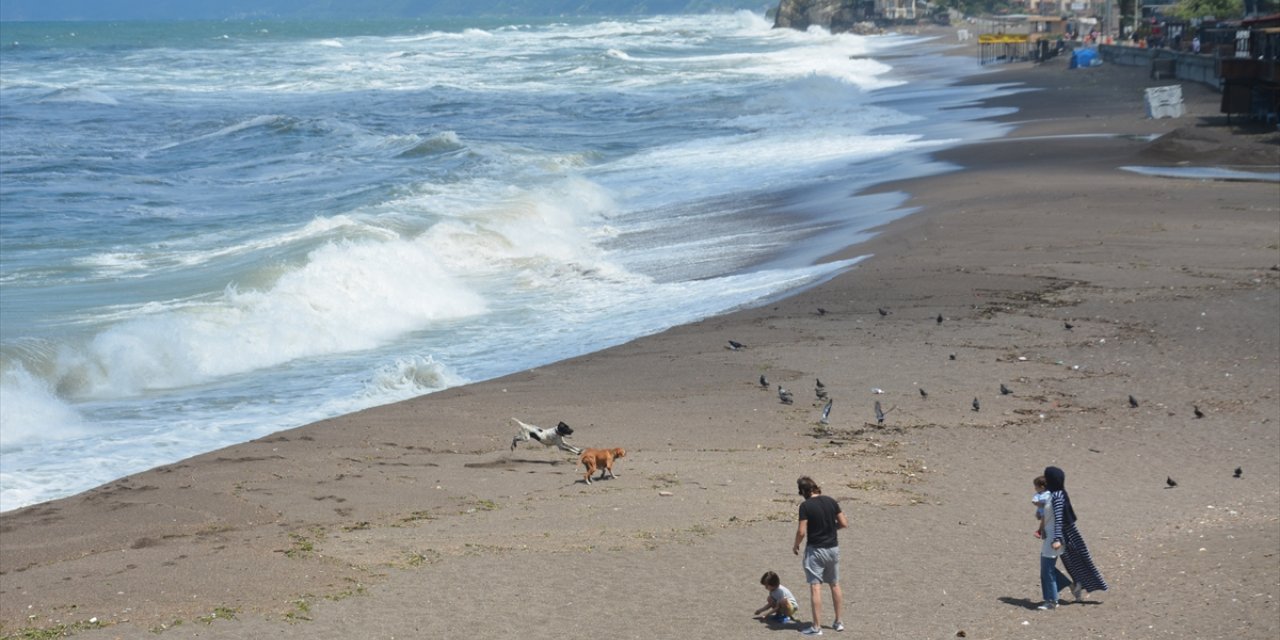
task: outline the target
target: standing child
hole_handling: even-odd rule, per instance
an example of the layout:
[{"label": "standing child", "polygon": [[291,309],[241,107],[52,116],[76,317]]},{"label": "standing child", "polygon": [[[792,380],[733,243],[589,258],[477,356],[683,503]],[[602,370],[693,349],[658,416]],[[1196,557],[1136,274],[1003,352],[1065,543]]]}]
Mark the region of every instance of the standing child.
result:
[{"label": "standing child", "polygon": [[767,571],[762,577],[760,582],[769,592],[766,605],[756,610],[754,615],[758,615],[766,611],[773,611],[766,618],[766,620],[783,624],[791,623],[793,614],[798,610],[798,603],[791,591],[786,587],[781,585],[779,576],[774,571]]},{"label": "standing child", "polygon": [[1034,535],[1038,538],[1044,539],[1045,523],[1045,508],[1051,498],[1051,494],[1047,488],[1047,482],[1045,476],[1038,476],[1033,481],[1036,492],[1033,498],[1033,502],[1036,506],[1036,517],[1038,521],[1038,528]]}]

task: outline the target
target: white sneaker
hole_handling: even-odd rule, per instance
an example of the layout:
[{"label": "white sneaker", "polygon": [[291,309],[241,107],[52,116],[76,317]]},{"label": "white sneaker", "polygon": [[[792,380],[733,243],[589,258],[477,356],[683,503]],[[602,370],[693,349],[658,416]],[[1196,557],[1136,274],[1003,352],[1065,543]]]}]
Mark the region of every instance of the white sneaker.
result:
[{"label": "white sneaker", "polygon": [[844,632],[845,628],[842,622],[836,621],[833,625],[833,629],[838,632]]},{"label": "white sneaker", "polygon": [[1049,602],[1045,602],[1037,607],[1037,610],[1053,610],[1057,608],[1057,603]]},{"label": "white sneaker", "polygon": [[819,627],[811,625],[801,631],[802,635],[811,636],[819,636],[823,634],[822,630]]}]

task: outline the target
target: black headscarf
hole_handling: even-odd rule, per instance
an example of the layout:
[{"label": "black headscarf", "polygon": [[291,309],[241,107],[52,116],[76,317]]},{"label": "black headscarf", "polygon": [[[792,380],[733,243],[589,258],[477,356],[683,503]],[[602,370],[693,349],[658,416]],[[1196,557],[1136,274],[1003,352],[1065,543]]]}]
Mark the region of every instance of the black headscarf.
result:
[{"label": "black headscarf", "polygon": [[1044,474],[1046,482],[1046,488],[1056,496],[1061,493],[1063,504],[1063,513],[1066,523],[1071,524],[1076,523],[1076,516],[1072,507],[1070,499],[1065,489],[1065,472],[1059,468],[1054,466],[1045,467]]}]

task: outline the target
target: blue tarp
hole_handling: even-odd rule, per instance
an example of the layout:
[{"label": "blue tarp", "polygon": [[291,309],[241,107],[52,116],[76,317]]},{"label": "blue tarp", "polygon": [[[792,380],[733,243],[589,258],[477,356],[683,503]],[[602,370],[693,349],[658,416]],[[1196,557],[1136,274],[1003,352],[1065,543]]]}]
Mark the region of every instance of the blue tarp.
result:
[{"label": "blue tarp", "polygon": [[1081,48],[1073,51],[1069,65],[1070,69],[1086,67],[1098,66],[1102,64],[1102,60],[1099,58],[1096,50],[1091,48]]}]

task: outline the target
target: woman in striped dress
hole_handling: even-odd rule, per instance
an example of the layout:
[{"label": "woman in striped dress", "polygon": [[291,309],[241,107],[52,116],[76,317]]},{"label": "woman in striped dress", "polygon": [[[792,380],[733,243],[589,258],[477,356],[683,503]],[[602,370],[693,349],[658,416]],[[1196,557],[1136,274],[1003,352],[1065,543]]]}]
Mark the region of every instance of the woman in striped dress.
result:
[{"label": "woman in striped dress", "polygon": [[1068,494],[1065,488],[1065,471],[1051,465],[1044,470],[1047,489],[1051,492],[1055,529],[1051,547],[1062,550],[1060,556],[1066,569],[1072,580],[1071,590],[1076,600],[1081,600],[1081,592],[1106,591],[1108,586],[1093,562],[1084,539],[1076,526],[1077,519]]}]

